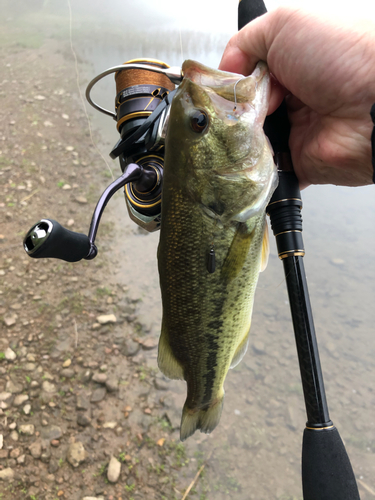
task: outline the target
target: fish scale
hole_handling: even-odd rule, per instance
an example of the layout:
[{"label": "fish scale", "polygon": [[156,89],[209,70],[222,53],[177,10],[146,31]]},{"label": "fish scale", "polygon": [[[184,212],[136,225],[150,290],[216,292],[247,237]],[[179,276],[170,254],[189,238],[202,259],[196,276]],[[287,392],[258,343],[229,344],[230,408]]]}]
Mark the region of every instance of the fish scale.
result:
[{"label": "fish scale", "polygon": [[[219,422],[223,404],[224,383],[228,370],[239,362],[246,350],[255,289],[261,265],[265,223],[265,206],[275,186],[276,169],[261,126],[266,110],[259,110],[260,119],[253,107],[247,104],[244,94],[259,97],[259,92],[263,92],[267,103],[269,76],[263,66],[252,76],[237,84],[238,110],[234,115],[233,103],[220,96],[220,88],[204,85],[205,71],[225,80],[225,96],[228,97],[228,79],[235,83],[239,76],[210,69],[188,60],[183,67],[185,77],[173,101],[167,135],[162,204],[162,217],[158,260],[163,309],[163,316],[158,356],[159,367],[166,377],[185,380],[187,384],[187,396],[183,411],[180,434],[182,441],[199,429],[203,432],[211,432]],[[208,119],[208,124],[204,131],[191,129],[192,117],[203,112]],[[212,274],[207,270],[208,254],[213,244],[217,269]],[[257,207],[254,214],[243,221],[241,213],[250,213],[253,206]],[[253,165],[261,167],[259,173]]]}]

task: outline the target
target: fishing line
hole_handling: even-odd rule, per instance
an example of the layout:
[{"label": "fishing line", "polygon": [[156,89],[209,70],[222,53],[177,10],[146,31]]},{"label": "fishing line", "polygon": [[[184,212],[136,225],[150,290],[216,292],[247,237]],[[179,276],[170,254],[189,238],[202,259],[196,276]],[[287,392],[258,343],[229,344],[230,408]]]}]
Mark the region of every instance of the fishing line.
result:
[{"label": "fishing line", "polygon": [[236,85],[245,77],[243,75],[239,80],[238,79],[234,85],[234,90],[233,88],[234,96],[234,104],[235,102],[234,106],[233,111],[235,111],[237,107],[236,89]]},{"label": "fishing line", "polygon": [[94,148],[99,155],[103,160],[107,167],[110,173],[113,181],[115,179],[112,170],[110,166],[95,143],[93,137],[91,122],[88,114],[86,108],[85,103],[82,92],[81,92],[79,75],[78,62],[77,56],[73,46],[72,31],[72,13],[71,4],[70,0],[67,0],[68,7],[69,11],[69,33],[70,47],[75,63],[76,81],[79,94],[83,109],[87,120],[90,136],[91,142]]}]

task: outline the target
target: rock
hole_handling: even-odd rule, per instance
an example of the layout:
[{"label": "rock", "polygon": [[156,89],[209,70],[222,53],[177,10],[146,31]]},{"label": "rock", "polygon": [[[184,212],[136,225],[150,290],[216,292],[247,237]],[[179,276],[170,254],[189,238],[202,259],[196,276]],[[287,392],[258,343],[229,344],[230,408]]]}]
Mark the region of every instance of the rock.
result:
[{"label": "rock", "polygon": [[105,384],[108,391],[109,392],[114,392],[118,390],[118,386],[119,382],[117,378],[113,376],[111,376],[106,380]]},{"label": "rock", "polygon": [[29,415],[31,411],[31,406],[30,404],[26,404],[23,408],[23,411],[25,415]]},{"label": "rock", "polygon": [[67,456],[66,458],[69,463],[74,467],[78,467],[86,458],[86,452],[82,443],[78,441],[79,442],[71,443],[70,445],[67,452]]},{"label": "rock", "polygon": [[93,373],[91,369],[87,370],[82,374],[81,379],[83,383],[87,383],[91,380]]},{"label": "rock", "polygon": [[21,454],[21,449],[19,448],[14,448],[16,449],[11,450],[10,455],[11,458],[18,458]]},{"label": "rock", "polygon": [[38,440],[33,443],[29,445],[29,450],[32,456],[32,457],[37,459],[41,457],[42,451],[42,445],[41,440]]},{"label": "rock", "polygon": [[81,500],[104,500],[104,497],[103,496],[97,497],[86,496]]},{"label": "rock", "polygon": [[9,450],[5,449],[1,449],[0,452],[0,460],[3,459],[7,459],[9,454]]},{"label": "rock", "polygon": [[19,394],[14,398],[13,405],[13,406],[17,407],[20,406],[24,403],[29,399],[29,396],[24,394]]},{"label": "rock", "polygon": [[20,465],[24,465],[26,461],[26,456],[27,455],[24,454],[20,455],[17,459],[17,463]]},{"label": "rock", "polygon": [[87,398],[84,394],[78,394],[76,398],[76,409],[78,410],[82,410],[84,411],[89,409],[90,408],[90,404],[88,399]]},{"label": "rock", "polygon": [[3,391],[5,392],[0,392],[0,402],[4,402],[9,403],[12,397],[12,393],[11,392],[7,392]]},{"label": "rock", "polygon": [[154,380],[154,385],[157,390],[161,390],[163,391],[168,390],[168,384],[167,379],[160,375],[157,375]]},{"label": "rock", "polygon": [[15,430],[13,430],[10,434],[10,438],[14,441],[18,441],[19,439],[19,435],[17,431]]},{"label": "rock", "polygon": [[92,378],[93,381],[101,384],[105,384],[107,379],[107,374],[98,372],[95,372]]},{"label": "rock", "polygon": [[30,363],[26,363],[23,367],[24,370],[30,372],[35,370],[36,368],[36,364],[34,363],[28,362]]},{"label": "rock", "polygon": [[50,441],[54,439],[59,439],[61,438],[63,434],[62,430],[59,426],[55,425],[50,425],[43,427],[41,430],[41,437],[46,440]]},{"label": "rock", "polygon": [[49,463],[48,470],[49,473],[52,474],[56,473],[59,469],[59,465],[57,460],[53,457],[52,457]]},{"label": "rock", "polygon": [[6,391],[11,393],[14,394],[22,393],[23,387],[21,384],[13,382],[12,380],[8,380],[7,384],[6,385]]},{"label": "rock", "polygon": [[15,476],[15,472],[10,468],[9,467],[2,470],[0,470],[0,480],[8,481],[11,482],[13,481]]},{"label": "rock", "polygon": [[110,323],[116,323],[117,321],[116,316],[113,314],[109,314],[107,315],[101,315],[96,318],[98,323],[102,325],[104,325]]},{"label": "rock", "polygon": [[33,424],[24,424],[19,426],[19,432],[22,434],[29,435],[33,435],[35,431],[35,428]]},{"label": "rock", "polygon": [[265,346],[263,342],[259,341],[254,341],[254,344],[253,342],[252,347],[255,353],[261,355],[261,354],[265,354]]},{"label": "rock", "polygon": [[82,413],[78,413],[77,416],[77,424],[84,427],[90,425],[91,421],[90,417],[86,414]]},{"label": "rock", "polygon": [[2,450],[3,446],[3,436],[4,435],[0,434],[0,450]]},{"label": "rock", "polygon": [[16,322],[17,318],[17,314],[8,314],[3,317],[4,322],[7,327],[13,326]]},{"label": "rock", "polygon": [[69,368],[65,368],[60,371],[60,376],[63,377],[70,379],[74,377],[75,375],[75,371],[73,369]]},{"label": "rock", "polygon": [[108,480],[109,481],[113,483],[117,482],[119,478],[121,470],[121,463],[113,456],[112,455],[108,466],[107,476]]},{"label": "rock", "polygon": [[46,380],[44,380],[42,384],[42,389],[47,393],[52,393],[56,392],[56,386],[48,381]]},{"label": "rock", "polygon": [[95,390],[94,390],[91,396],[90,401],[95,403],[98,402],[102,401],[105,397],[106,393],[106,389],[105,387],[101,387]]},{"label": "rock", "polygon": [[136,342],[131,339],[126,339],[121,349],[121,353],[126,356],[130,356],[128,357],[134,356],[139,352],[140,348],[140,343]]},{"label": "rock", "polygon": [[103,428],[108,429],[106,428],[110,429],[114,429],[117,425],[117,422],[106,422],[103,424]]},{"label": "rock", "polygon": [[9,347],[4,351],[5,358],[9,361],[14,361],[17,357],[16,353]]},{"label": "rock", "polygon": [[34,355],[30,353],[29,352],[26,356],[27,361],[31,362],[35,362],[36,360]]},{"label": "rock", "polygon": [[17,424],[16,422],[11,422],[13,423],[9,424],[8,428],[12,430],[16,429],[17,425]]},{"label": "rock", "polygon": [[71,364],[71,359],[66,359],[63,364],[63,366],[62,364],[63,368],[68,368]]}]

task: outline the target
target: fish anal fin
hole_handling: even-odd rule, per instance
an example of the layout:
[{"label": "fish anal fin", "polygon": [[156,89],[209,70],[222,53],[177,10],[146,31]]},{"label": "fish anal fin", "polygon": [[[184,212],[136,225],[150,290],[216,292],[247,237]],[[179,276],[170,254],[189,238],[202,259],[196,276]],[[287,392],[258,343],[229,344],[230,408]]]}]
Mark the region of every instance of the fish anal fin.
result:
[{"label": "fish anal fin", "polygon": [[265,221],[264,232],[263,237],[262,248],[261,257],[261,261],[260,272],[264,271],[267,266],[270,251],[269,240],[269,234],[267,221]]},{"label": "fish anal fin", "polygon": [[208,408],[202,409],[189,409],[185,402],[182,415],[180,431],[180,437],[182,442],[192,435],[198,428],[201,432],[209,434],[214,430],[219,423],[222,411],[224,398],[224,391],[223,387],[218,395],[211,403]]},{"label": "fish anal fin", "polygon": [[243,358],[247,350],[249,341],[249,336],[250,324],[247,332],[241,341],[236,350],[232,358],[231,364],[230,367],[231,369],[238,365]]},{"label": "fish anal fin", "polygon": [[169,344],[168,340],[168,336],[164,326],[162,326],[161,337],[160,335],[158,350],[158,360],[157,360],[159,368],[164,375],[170,379],[179,379],[183,380],[184,378],[183,368],[174,355]]},{"label": "fish anal fin", "polygon": [[230,281],[236,277],[241,272],[250,248],[251,243],[255,233],[255,228],[250,229],[247,223],[239,223],[221,270],[221,274],[224,279]]}]

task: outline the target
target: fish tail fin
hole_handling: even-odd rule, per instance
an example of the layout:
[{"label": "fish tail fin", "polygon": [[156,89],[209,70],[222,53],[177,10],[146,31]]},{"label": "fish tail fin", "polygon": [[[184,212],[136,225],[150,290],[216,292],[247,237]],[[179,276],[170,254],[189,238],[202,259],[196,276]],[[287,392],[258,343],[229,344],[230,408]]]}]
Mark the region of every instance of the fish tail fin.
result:
[{"label": "fish tail fin", "polygon": [[220,395],[212,402],[208,408],[204,409],[189,409],[185,402],[182,415],[180,431],[180,438],[182,442],[193,434],[198,429],[202,432],[208,434],[212,432],[219,423],[222,411],[224,398],[224,390],[222,390]]}]

